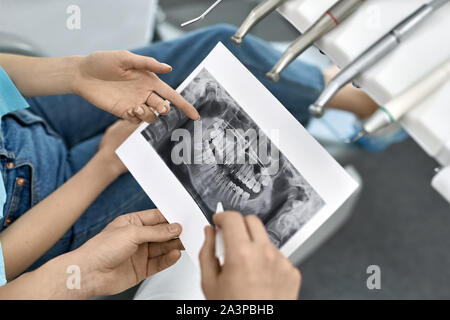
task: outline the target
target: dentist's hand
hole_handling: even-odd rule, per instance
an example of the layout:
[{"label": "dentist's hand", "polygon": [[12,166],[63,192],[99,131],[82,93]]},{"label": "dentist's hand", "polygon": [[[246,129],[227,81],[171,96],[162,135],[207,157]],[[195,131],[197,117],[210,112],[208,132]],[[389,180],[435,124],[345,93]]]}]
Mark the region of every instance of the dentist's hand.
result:
[{"label": "dentist's hand", "polygon": [[121,118],[134,122],[144,121],[151,123],[156,120],[156,116],[152,109],[163,115],[169,112],[170,104],[165,101],[165,98],[181,110],[191,119],[198,120],[200,116],[194,107],[172,88],[158,78],[157,73],[162,74],[171,72],[172,68],[168,65],[151,58],[134,54],[128,51],[122,50],[120,51],[99,51],[80,59],[73,83],[73,91],[98,107]]},{"label": "dentist's hand", "polygon": [[300,272],[280,252],[269,240],[263,224],[257,216],[248,216],[244,217],[238,212],[225,212],[217,214],[213,217],[215,224],[222,229],[225,248],[225,264],[221,267],[215,255],[215,229],[209,225],[205,230],[206,239],[200,254],[200,260],[202,275],[202,288],[207,299],[218,300],[254,300],[297,299],[300,288],[301,280]]},{"label": "dentist's hand", "polygon": [[80,248],[68,254],[74,258],[68,260],[73,263],[79,261],[83,281],[82,286],[93,288],[90,296],[107,295],[116,294],[136,285],[148,277],[169,267],[178,261],[181,255],[180,250],[184,249],[178,237],[182,229],[179,224],[169,224],[158,210],[149,210],[121,216],[117,218],[107,226],[104,230],[87,242]]}]

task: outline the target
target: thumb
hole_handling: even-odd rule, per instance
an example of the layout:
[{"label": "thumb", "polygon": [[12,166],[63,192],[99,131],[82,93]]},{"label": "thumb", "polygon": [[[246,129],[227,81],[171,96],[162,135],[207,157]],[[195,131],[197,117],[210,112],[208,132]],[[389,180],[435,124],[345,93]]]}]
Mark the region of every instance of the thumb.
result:
[{"label": "thumb", "polygon": [[170,240],[174,239],[180,235],[182,230],[182,226],[176,223],[172,224],[165,223],[152,226],[141,226],[129,225],[129,234],[131,234],[133,240],[139,244],[155,242],[166,242]]},{"label": "thumb", "polygon": [[139,70],[145,70],[156,73],[163,74],[168,73],[172,71],[172,67],[170,65],[160,62],[154,58],[145,56],[137,55],[138,54],[131,53],[127,58],[127,65],[134,69]]}]

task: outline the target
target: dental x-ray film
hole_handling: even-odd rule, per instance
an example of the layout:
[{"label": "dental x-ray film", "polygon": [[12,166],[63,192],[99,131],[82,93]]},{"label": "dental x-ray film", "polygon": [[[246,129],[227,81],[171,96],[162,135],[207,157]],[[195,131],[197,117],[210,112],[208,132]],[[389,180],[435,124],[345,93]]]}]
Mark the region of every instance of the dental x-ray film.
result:
[{"label": "dental x-ray film", "polygon": [[120,158],[169,222],[180,222],[183,226],[182,242],[193,260],[198,263],[198,254],[203,242],[203,227],[208,224],[213,224],[212,217],[219,202],[223,204],[224,209],[238,211],[246,215],[255,214],[263,221],[271,241],[288,257],[355,191],[357,184],[326,152],[270,93],[220,42],[210,54],[180,87],[179,92],[200,112],[201,120],[193,122],[174,106],[168,115],[159,117],[155,124],[143,124],[117,151]]},{"label": "dental x-ray film", "polygon": [[202,69],[182,92],[182,96],[198,109],[201,117],[200,121],[190,121],[179,109],[173,108],[167,116],[159,118],[155,124],[147,126],[141,133],[183,185],[196,202],[208,221],[213,224],[212,218],[218,203],[222,202],[224,209],[250,214],[255,214],[262,219],[273,243],[280,247],[306,222],[324,206],[324,201],[300,173],[296,169],[220,84],[206,69]]}]

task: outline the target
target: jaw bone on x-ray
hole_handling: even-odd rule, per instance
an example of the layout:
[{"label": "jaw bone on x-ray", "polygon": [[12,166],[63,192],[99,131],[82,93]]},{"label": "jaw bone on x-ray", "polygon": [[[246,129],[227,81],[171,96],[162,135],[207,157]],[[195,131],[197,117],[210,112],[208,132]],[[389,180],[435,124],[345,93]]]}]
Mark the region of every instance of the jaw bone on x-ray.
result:
[{"label": "jaw bone on x-ray", "polygon": [[[167,116],[159,118],[153,125],[149,125],[142,133],[145,138],[153,147],[194,199],[210,223],[218,202],[222,202],[225,210],[235,210],[247,214],[255,214],[261,218],[272,242],[279,248],[313,216],[325,205],[324,201],[288,160],[260,130],[253,121],[212,75],[204,68],[188,85],[181,94],[198,109],[202,119],[195,124],[174,107]],[[174,161],[174,154],[181,154],[183,161]],[[180,130],[189,133],[189,137],[176,134]],[[189,149],[183,147],[188,143]]]}]

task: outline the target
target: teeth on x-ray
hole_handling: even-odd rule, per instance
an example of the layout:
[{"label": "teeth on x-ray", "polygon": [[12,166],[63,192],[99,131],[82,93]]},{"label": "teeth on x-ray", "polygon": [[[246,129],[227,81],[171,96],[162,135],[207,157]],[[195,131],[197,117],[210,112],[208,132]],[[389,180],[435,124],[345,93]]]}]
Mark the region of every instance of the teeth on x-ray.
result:
[{"label": "teeth on x-ray", "polygon": [[[142,133],[145,138],[154,148],[197,203],[208,220],[212,223],[212,216],[215,212],[218,202],[222,202],[225,210],[236,210],[246,214],[256,214],[262,219],[272,242],[280,247],[316,213],[325,205],[324,201],[289,161],[285,156],[278,152],[273,154],[270,151],[264,164],[259,157],[259,148],[261,144],[271,151],[279,151],[265,136],[250,136],[251,131],[259,133],[259,128],[215,78],[205,68],[188,84],[182,93],[186,100],[196,107],[201,116],[202,137],[201,152],[195,152],[195,162],[176,165],[172,162],[171,155],[173,148],[183,142],[173,142],[170,137],[173,130],[179,128],[187,129],[194,138],[194,124],[176,108],[172,108],[168,115],[159,118],[153,125],[149,125]],[[243,145],[244,163],[237,159]],[[274,172],[270,170],[275,166],[279,169]],[[198,147],[194,143],[194,149]]]},{"label": "teeth on x-ray", "polygon": [[266,187],[269,185],[270,181],[270,177],[266,176],[262,176],[261,179],[261,184]]}]

